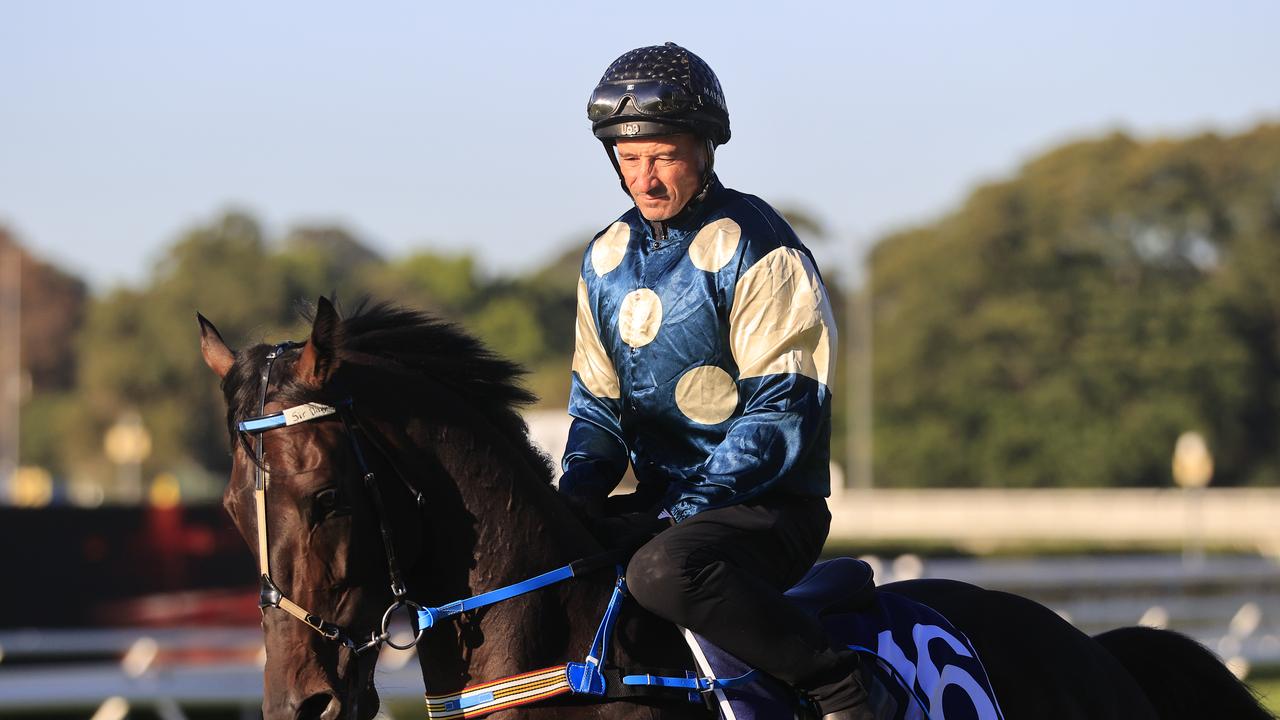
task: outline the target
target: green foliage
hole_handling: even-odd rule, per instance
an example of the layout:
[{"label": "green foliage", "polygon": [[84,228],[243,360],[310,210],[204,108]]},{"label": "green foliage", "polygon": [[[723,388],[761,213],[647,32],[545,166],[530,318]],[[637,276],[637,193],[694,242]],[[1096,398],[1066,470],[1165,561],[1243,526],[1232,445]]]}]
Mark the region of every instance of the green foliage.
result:
[{"label": "green foliage", "polygon": [[20,418],[21,428],[19,455],[23,464],[41,466],[57,474],[64,474],[67,469],[64,464],[65,459],[64,444],[67,440],[65,433],[74,423],[79,404],[72,393],[51,391],[36,393],[22,405]]},{"label": "green foliage", "polygon": [[1280,128],[1264,127],[1244,136],[1226,139],[1209,135],[1182,142],[1138,143],[1121,135],[1069,145],[1028,163],[1017,178],[977,189],[962,208],[933,225],[888,237],[873,251],[876,478],[884,484],[907,486],[1167,485],[1173,440],[1185,429],[1206,431],[1218,459],[1216,485],[1275,480],[1276,436],[1280,423],[1277,383],[1280,252]]},{"label": "green foliage", "polygon": [[137,411],[150,435],[153,449],[143,468],[144,477],[163,471],[180,472],[186,495],[213,496],[215,488],[199,486],[201,465],[219,479],[229,467],[223,403],[216,379],[204,365],[198,352],[196,310],[211,318],[232,345],[304,338],[309,327],[298,312],[320,295],[336,296],[349,307],[369,297],[420,307],[468,327],[503,355],[538,366],[548,377],[534,384],[556,390],[567,376],[572,345],[576,259],[569,279],[557,265],[523,279],[486,279],[478,275],[472,257],[423,252],[389,262],[340,227],[296,228],[277,242],[266,237],[256,219],[234,210],[184,233],[167,251],[144,286],[114,290],[65,315],[82,322],[65,354],[76,358],[74,380],[66,393],[44,388],[23,408],[22,458],[61,474],[94,477],[110,489],[118,474],[102,454],[103,435],[125,413]]},{"label": "green foliage", "polygon": [[282,252],[272,254],[255,219],[230,211],[209,225],[192,229],[177,241],[155,267],[150,283],[143,289],[118,289],[92,301],[76,338],[77,371],[74,394],[39,394],[24,410],[24,460],[46,465],[62,473],[96,476],[109,486],[116,474],[102,455],[102,437],[124,412],[139,411],[151,437],[152,451],[144,467],[148,475],[182,466],[190,458],[221,472],[229,465],[216,381],[196,353],[195,310],[214,316],[229,338],[253,339],[301,328],[290,306],[297,293],[331,281],[340,265],[353,265],[351,255],[341,256],[343,244],[334,231],[321,233],[329,244],[300,250],[306,234],[295,234]]},{"label": "green foliage", "polygon": [[363,290],[363,276],[382,264],[382,258],[342,229],[330,227],[307,227],[294,229],[282,242],[282,250],[274,260],[280,269],[286,297],[311,297],[316,289],[323,288],[326,295],[340,299],[358,297]]},{"label": "green foliage", "polygon": [[[150,286],[140,290],[119,289],[92,303],[79,339],[81,361],[78,387],[83,410],[76,417],[76,434],[85,438],[100,438],[124,411],[138,410],[151,437],[153,451],[144,466],[148,475],[177,466],[190,457],[218,472],[229,468],[222,404],[215,378],[204,365],[197,350],[196,310],[216,319],[226,337],[250,340],[301,332],[290,293],[301,277],[289,254],[271,254],[256,220],[232,211],[207,226],[188,231],[156,266]],[[111,474],[100,454],[101,439],[92,444],[68,443],[74,469],[110,480]]]},{"label": "green foliage", "polygon": [[468,256],[446,256],[422,252],[374,270],[366,280],[366,287],[374,289],[377,297],[390,299],[408,306],[419,307],[450,316],[470,311],[479,301],[480,288],[472,258]]},{"label": "green foliage", "polygon": [[507,295],[490,301],[471,317],[466,326],[491,347],[519,362],[526,363],[537,360],[546,355],[547,351],[535,311],[523,298],[513,295]]}]

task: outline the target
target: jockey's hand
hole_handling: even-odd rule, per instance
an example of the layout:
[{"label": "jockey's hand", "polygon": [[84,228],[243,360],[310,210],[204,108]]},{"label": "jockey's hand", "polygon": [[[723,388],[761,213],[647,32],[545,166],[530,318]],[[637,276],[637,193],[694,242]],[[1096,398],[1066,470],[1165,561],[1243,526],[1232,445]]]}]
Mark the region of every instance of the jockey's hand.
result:
[{"label": "jockey's hand", "polygon": [[606,549],[633,552],[662,530],[670,526],[670,520],[657,518],[658,511],[649,493],[637,492],[603,498],[594,498],[570,494],[561,495],[573,513],[601,543]]},{"label": "jockey's hand", "polygon": [[661,508],[661,504],[666,486],[658,483],[640,483],[633,492],[622,494],[614,494],[604,499],[605,509],[605,515],[612,516],[634,513],[649,513],[656,516]]},{"label": "jockey's hand", "polygon": [[562,493],[561,495],[570,509],[579,521],[590,528],[593,522],[607,515],[606,498],[591,498],[572,494]]},{"label": "jockey's hand", "polygon": [[658,519],[654,511],[647,511],[608,516],[594,519],[588,523],[589,530],[607,549],[633,552],[653,538],[658,533],[670,526],[670,521],[663,519]]}]

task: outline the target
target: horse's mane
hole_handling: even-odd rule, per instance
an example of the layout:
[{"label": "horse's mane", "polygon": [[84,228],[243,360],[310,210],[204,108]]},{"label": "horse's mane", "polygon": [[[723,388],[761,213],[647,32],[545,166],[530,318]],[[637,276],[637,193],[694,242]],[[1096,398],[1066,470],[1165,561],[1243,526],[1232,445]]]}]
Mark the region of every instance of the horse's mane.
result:
[{"label": "horse's mane", "polygon": [[[431,402],[432,412],[469,425],[480,436],[496,431],[507,437],[535,471],[543,472],[548,483],[552,479],[548,458],[527,440],[527,426],[517,409],[537,400],[519,381],[527,372],[519,365],[492,352],[477,339],[455,325],[422,312],[383,302],[361,302],[351,314],[341,319],[335,334],[334,350],[339,368],[332,382],[318,390],[291,377],[301,350],[287,352],[275,362],[273,378],[290,378],[280,385],[275,396],[285,402],[337,402],[356,394],[393,393],[400,406],[408,406],[412,399]],[[239,436],[236,424],[259,413],[260,373],[272,346],[258,345],[236,353],[236,361],[221,383],[228,407],[227,424],[233,447]],[[482,418],[487,427],[477,426]],[[451,396],[454,402],[441,402]],[[310,321],[310,313],[302,313]]]}]

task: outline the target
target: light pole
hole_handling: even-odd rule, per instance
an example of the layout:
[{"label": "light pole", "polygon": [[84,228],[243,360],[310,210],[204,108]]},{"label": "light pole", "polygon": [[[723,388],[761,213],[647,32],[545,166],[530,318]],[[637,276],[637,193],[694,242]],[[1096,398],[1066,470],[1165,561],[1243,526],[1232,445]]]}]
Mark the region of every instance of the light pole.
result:
[{"label": "light pole", "polygon": [[141,463],[149,456],[151,449],[151,439],[138,412],[130,410],[122,414],[113,426],[109,428],[104,438],[104,450],[108,458],[117,466],[118,490],[121,500],[130,503],[137,503],[142,501],[144,495],[141,471]]},{"label": "light pole", "polygon": [[1203,563],[1205,556],[1203,538],[1203,491],[1212,478],[1214,468],[1212,456],[1204,437],[1196,432],[1189,431],[1181,434],[1176,441],[1172,464],[1172,473],[1176,484],[1184,489],[1185,509],[1185,527],[1183,547],[1183,566],[1198,566]]},{"label": "light pole", "polygon": [[846,465],[852,488],[868,490],[874,487],[872,457],[872,350],[871,275],[866,263],[866,253],[860,249],[856,235],[851,235],[847,287],[845,291],[845,314],[849,331],[847,385],[844,391],[846,418]]},{"label": "light pole", "polygon": [[20,404],[22,392],[21,367],[21,278],[22,252],[14,241],[0,245],[0,502],[9,503],[13,501],[13,490],[19,457],[19,441]]}]

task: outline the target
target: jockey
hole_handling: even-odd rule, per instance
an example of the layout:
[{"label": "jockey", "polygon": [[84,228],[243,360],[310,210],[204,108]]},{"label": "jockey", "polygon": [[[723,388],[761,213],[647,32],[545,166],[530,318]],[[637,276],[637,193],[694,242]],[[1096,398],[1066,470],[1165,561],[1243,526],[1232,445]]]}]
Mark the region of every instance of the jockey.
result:
[{"label": "jockey", "polygon": [[[829,530],[829,445],[836,330],[825,288],[812,257],[784,219],[762,199],[723,187],[713,170],[715,149],[730,139],[728,112],[719,81],[706,62],[685,48],[669,43],[628,51],[609,66],[590,98],[588,116],[634,206],[597,235],[586,250],[577,291],[577,324],[569,410],[572,418],[559,488],[573,503],[596,517],[627,509],[666,510],[674,522],[640,547],[625,569],[628,586],[641,606],[703,636],[740,659],[809,693],[826,720],[871,718],[856,653],[831,647],[817,620],[790,605],[782,595],[816,560]],[[639,489],[623,500],[608,497],[631,463]]]}]

